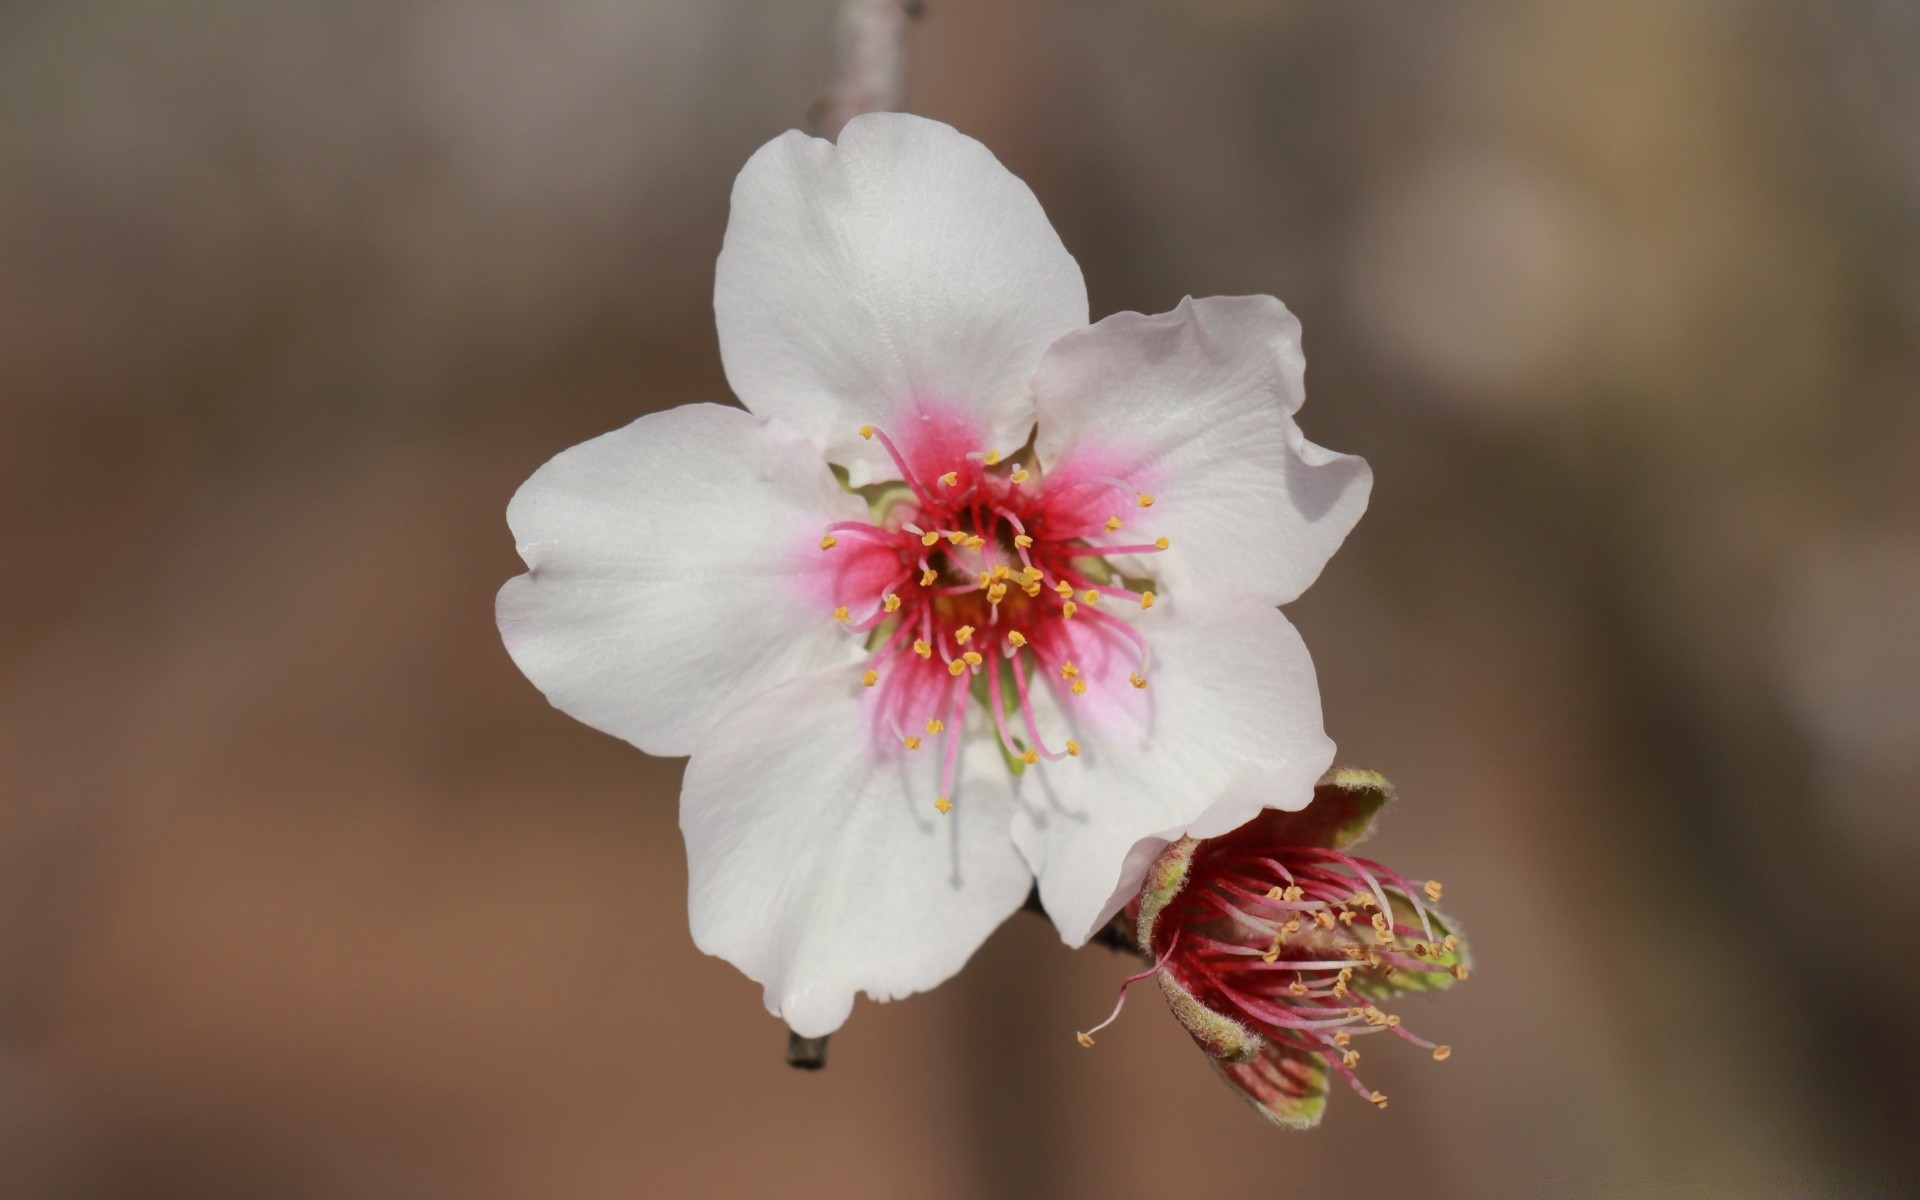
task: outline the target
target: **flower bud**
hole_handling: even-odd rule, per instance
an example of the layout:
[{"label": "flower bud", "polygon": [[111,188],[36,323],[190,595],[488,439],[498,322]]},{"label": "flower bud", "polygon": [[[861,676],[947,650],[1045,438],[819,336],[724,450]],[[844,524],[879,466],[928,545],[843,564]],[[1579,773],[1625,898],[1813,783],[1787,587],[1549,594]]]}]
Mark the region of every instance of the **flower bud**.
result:
[{"label": "flower bud", "polygon": [[1388,1034],[1445,1060],[1452,1050],[1418,1037],[1381,1006],[1410,992],[1439,990],[1467,977],[1467,953],[1454,928],[1431,904],[1442,894],[1437,882],[1411,880],[1378,863],[1348,854],[1393,792],[1384,778],[1373,772],[1337,768],[1322,779],[1309,806],[1297,812],[1269,810],[1221,837],[1175,841],[1153,863],[1131,911],[1138,947],[1155,965],[1135,978],[1156,977],[1173,1013],[1233,1087],[1274,1124],[1304,1129],[1320,1121],[1331,1077],[1339,1076],[1366,1100],[1384,1109],[1387,1097],[1364,1086],[1356,1072],[1361,1046],[1371,1035]]}]

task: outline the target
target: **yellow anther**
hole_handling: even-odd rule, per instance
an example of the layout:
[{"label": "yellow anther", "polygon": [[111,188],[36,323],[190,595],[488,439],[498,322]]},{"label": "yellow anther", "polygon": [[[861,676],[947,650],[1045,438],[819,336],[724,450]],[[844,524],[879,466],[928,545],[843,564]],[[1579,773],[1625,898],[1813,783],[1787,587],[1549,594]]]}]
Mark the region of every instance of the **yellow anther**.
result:
[{"label": "yellow anther", "polygon": [[995,580],[1004,580],[1010,577],[1011,573],[1008,567],[1003,564],[994,566],[990,573],[991,578]]},{"label": "yellow anther", "polygon": [[946,535],[950,544],[958,545],[965,542],[968,535],[963,531],[954,530],[950,532]]},{"label": "yellow anther", "polygon": [[943,486],[952,487],[957,485],[958,477],[957,471],[950,471],[938,477]]},{"label": "yellow anther", "polygon": [[920,748],[922,741],[921,737],[909,735],[903,738],[903,743],[908,750],[916,750]]},{"label": "yellow anther", "polygon": [[1375,940],[1382,944],[1392,943],[1395,939],[1393,932],[1388,929],[1378,929],[1375,933]]},{"label": "yellow anther", "polygon": [[1080,673],[1079,669],[1069,660],[1063,662],[1060,669],[1062,678],[1070,680],[1077,677]]},{"label": "yellow anther", "polygon": [[937,718],[931,718],[926,722],[925,727],[927,733],[931,735],[936,735],[942,732],[944,728],[943,722]]},{"label": "yellow anther", "polygon": [[967,536],[964,544],[969,549],[978,550],[984,547],[985,543],[985,539],[977,535]]},{"label": "yellow anther", "polygon": [[1468,968],[1463,964],[1455,964],[1451,970],[1451,974],[1456,981],[1465,981],[1468,977]]},{"label": "yellow anther", "polygon": [[901,597],[896,594],[888,593],[883,600],[883,610],[890,613],[897,611],[901,605]]},{"label": "yellow anther", "polygon": [[867,440],[871,440],[875,432],[872,426],[868,425],[862,425],[858,431],[860,437]]},{"label": "yellow anther", "polygon": [[990,586],[992,581],[990,572],[981,572],[976,578],[976,583],[978,587],[984,589]]},{"label": "yellow anther", "polygon": [[1281,951],[1281,942],[1277,938],[1262,955],[1263,961],[1270,963],[1277,961]]},{"label": "yellow anther", "polygon": [[990,604],[998,605],[1006,596],[1006,583],[994,583],[988,588],[987,597]]},{"label": "yellow anther", "polygon": [[1157,537],[1154,543],[1157,549],[1164,551],[1168,548],[1170,544],[1169,539],[1165,536]]},{"label": "yellow anther", "polygon": [[1018,485],[1026,483],[1030,476],[1028,471],[1024,469],[1013,470],[1009,477],[1011,483]]},{"label": "yellow anther", "polygon": [[1062,616],[1066,619],[1071,619],[1077,611],[1077,606],[1074,601],[1069,600],[1062,605]]},{"label": "yellow anther", "polygon": [[1074,591],[1072,585],[1063,580],[1055,585],[1054,590],[1063,598],[1072,598]]},{"label": "yellow anther", "polygon": [[998,464],[1001,459],[1000,453],[996,450],[988,450],[983,457],[983,464],[987,466],[993,466]]},{"label": "yellow anther", "polygon": [[1429,901],[1437,902],[1442,898],[1443,888],[1439,882],[1430,880],[1426,882],[1423,889],[1426,896]]},{"label": "yellow anther", "polygon": [[1041,585],[1037,582],[1030,582],[1024,586],[1022,590],[1030,597],[1037,597],[1042,590]]},{"label": "yellow anther", "polygon": [[824,551],[833,548],[837,543],[837,538],[831,534],[827,534],[822,536],[819,543],[820,549]]},{"label": "yellow anther", "polygon": [[1076,1032],[1076,1038],[1078,1042],[1082,1047],[1091,1048],[1095,1045],[1094,1040],[1087,1032]]},{"label": "yellow anther", "polygon": [[1070,689],[1074,695],[1084,695],[1087,690],[1087,682],[1083,679],[1077,679],[1073,681]]},{"label": "yellow anther", "polygon": [[1435,1062],[1444,1062],[1451,1056],[1451,1049],[1449,1045],[1438,1045],[1433,1049],[1432,1056]]},{"label": "yellow anther", "polygon": [[1350,910],[1343,909],[1339,914],[1338,920],[1344,924],[1350,924],[1354,921],[1356,914]]},{"label": "yellow anther", "polygon": [[1345,981],[1337,981],[1331,991],[1332,996],[1336,998],[1344,998],[1348,993],[1348,989]]},{"label": "yellow anther", "polygon": [[954,659],[949,662],[949,667],[950,675],[957,677],[963,673],[966,669],[966,664],[961,659]]},{"label": "yellow anther", "polygon": [[1081,749],[1077,741],[1072,739],[1068,739],[1065,745],[1066,753],[1071,757],[1078,757]]},{"label": "yellow anther", "polygon": [[1144,508],[1150,508],[1154,503],[1154,497],[1150,494],[1144,492],[1139,494],[1137,501],[1139,507]]},{"label": "yellow anther", "polygon": [[1276,885],[1267,890],[1266,898],[1270,900],[1280,900],[1283,896],[1283,890],[1280,886]]},{"label": "yellow anther", "polygon": [[1022,647],[1026,645],[1027,640],[1023,633],[1017,630],[1008,632],[1007,639],[1010,644],[1016,647]]},{"label": "yellow anther", "polygon": [[970,640],[975,631],[974,627],[970,625],[963,625],[955,631],[955,641],[959,644],[965,644]]},{"label": "yellow anther", "polygon": [[1376,1007],[1369,1004],[1364,1011],[1364,1018],[1367,1024],[1374,1027],[1387,1027],[1387,1015]]},{"label": "yellow anther", "polygon": [[1400,1016],[1396,1014],[1389,1014],[1386,1018],[1386,1026],[1390,1028],[1397,1028],[1401,1022]]},{"label": "yellow anther", "polygon": [[934,531],[928,531],[923,533],[920,540],[923,546],[930,547],[936,544],[939,540],[939,534]]},{"label": "yellow anther", "polygon": [[1286,888],[1283,894],[1283,898],[1288,901],[1301,901],[1304,897],[1304,891],[1299,885],[1291,885]]},{"label": "yellow anther", "polygon": [[1289,984],[1288,989],[1289,994],[1296,996],[1304,996],[1308,990],[1305,984],[1297,980]]},{"label": "yellow anther", "polygon": [[1295,917],[1286,922],[1282,928],[1286,936],[1290,937],[1299,933],[1302,927],[1302,923],[1298,917]]},{"label": "yellow anther", "polygon": [[1351,1035],[1344,1031],[1337,1031],[1333,1037],[1334,1044],[1338,1047],[1345,1047],[1351,1042]]},{"label": "yellow anther", "polygon": [[879,678],[878,672],[872,669],[868,669],[863,672],[862,681],[864,686],[871,687],[875,685]]},{"label": "yellow anther", "polygon": [[843,622],[849,620],[849,611],[847,606],[839,606],[834,609],[833,614],[835,620]]},{"label": "yellow anther", "polygon": [[952,802],[945,796],[940,796],[935,803],[935,808],[943,815],[950,811],[953,806]]},{"label": "yellow anther", "polygon": [[1045,576],[1043,570],[1035,566],[1028,566],[1023,569],[1021,573],[1027,581],[1037,583],[1043,581]]},{"label": "yellow anther", "polygon": [[1376,930],[1384,931],[1389,929],[1389,923],[1386,916],[1381,913],[1376,913],[1371,919],[1371,923]]},{"label": "yellow anther", "polygon": [[912,646],[913,652],[923,658],[930,658],[932,653],[932,648],[929,642],[922,639],[917,639]]},{"label": "yellow anther", "polygon": [[921,586],[925,587],[930,586],[938,579],[938,572],[932,568],[927,568],[923,570],[920,580]]},{"label": "yellow anther", "polygon": [[1343,1064],[1349,1067],[1356,1066],[1360,1059],[1360,1052],[1356,1050],[1348,1050],[1342,1056]]},{"label": "yellow anther", "polygon": [[1371,893],[1362,891],[1356,891],[1347,903],[1358,908],[1367,908],[1378,907]]},{"label": "yellow anther", "polygon": [[1455,935],[1449,934],[1443,940],[1443,946],[1449,952],[1457,951],[1459,943],[1458,939]]},{"label": "yellow anther", "polygon": [[1336,923],[1332,911],[1322,909],[1315,914],[1316,923],[1323,929],[1333,929]]},{"label": "yellow anther", "polygon": [[1147,685],[1147,680],[1137,672],[1131,672],[1129,676],[1129,681],[1135,689],[1144,689]]},{"label": "yellow anther", "polygon": [[1030,765],[1036,764],[1039,760],[1039,755],[1036,750],[1029,748],[1022,753],[1022,759],[1025,764]]},{"label": "yellow anther", "polygon": [[962,659],[967,665],[977,667],[983,664],[983,656],[974,651],[967,651],[962,655]]},{"label": "yellow anther", "polygon": [[1155,593],[1149,589],[1141,593],[1139,601],[1140,606],[1143,610],[1153,608],[1156,598]]},{"label": "yellow anther", "polygon": [[1033,544],[1033,538],[1024,534],[1017,534],[1013,540],[1015,547],[1021,549],[1025,549],[1030,548]]},{"label": "yellow anther", "polygon": [[1122,525],[1121,519],[1116,515],[1110,515],[1105,523],[1105,527],[1109,532],[1118,530]]},{"label": "yellow anther", "polygon": [[1100,594],[1095,588],[1087,588],[1082,593],[1082,600],[1087,606],[1092,607],[1097,606],[1099,600]]}]

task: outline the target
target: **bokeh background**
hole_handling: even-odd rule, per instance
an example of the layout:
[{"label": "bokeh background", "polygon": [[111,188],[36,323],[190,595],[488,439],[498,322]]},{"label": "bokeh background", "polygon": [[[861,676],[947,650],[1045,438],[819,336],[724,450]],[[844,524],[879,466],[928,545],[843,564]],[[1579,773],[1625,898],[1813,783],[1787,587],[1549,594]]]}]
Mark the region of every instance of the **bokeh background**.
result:
[{"label": "bokeh background", "polygon": [[1899,1],[1324,4],[1277,0],[935,0],[914,36],[908,107],[978,135],[1034,187],[1088,276],[1095,313],[1166,310],[1184,294],[1277,293],[1306,323],[1310,436],[1375,464],[1373,511],[1293,616],[1314,650],[1342,759],[1388,771],[1405,796],[1374,845],[1378,857],[1443,880],[1480,960],[1472,981],[1412,1016],[1456,1055],[1369,1054],[1386,1113],[1339,1093],[1318,1133],[1271,1132],[1224,1089],[1149,992],[1091,1052],[1071,1036],[1105,1011],[1128,962],[1016,916],[953,983],[919,999],[859,1007],[820,1075],[792,1072],[754,985],[689,944],[673,762],[652,760],[551,710],[503,654],[491,618],[494,589],[520,568],[502,514],[513,488],[553,452],[662,406],[727,397],[711,323],[710,284],[732,175],[756,145],[803,120],[826,74],[834,10],[828,0],[13,0],[0,22],[0,1195],[41,1198],[1033,1197],[1669,1194],[1838,1195],[1899,1189],[1920,1161],[1920,8]]}]

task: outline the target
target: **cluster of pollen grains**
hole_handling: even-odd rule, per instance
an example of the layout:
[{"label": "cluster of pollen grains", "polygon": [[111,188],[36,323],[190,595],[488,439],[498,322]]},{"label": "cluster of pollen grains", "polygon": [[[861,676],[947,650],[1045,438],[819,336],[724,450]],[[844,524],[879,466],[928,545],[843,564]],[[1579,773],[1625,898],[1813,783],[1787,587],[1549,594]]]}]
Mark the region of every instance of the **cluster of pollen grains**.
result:
[{"label": "cluster of pollen grains", "polygon": [[[1436,1062],[1448,1060],[1452,1048],[1417,1037],[1375,999],[1468,977],[1457,936],[1445,930],[1426,904],[1439,901],[1443,889],[1437,881],[1412,881],[1377,863],[1316,846],[1242,846],[1231,849],[1209,843],[1199,851],[1173,909],[1159,916],[1154,928],[1156,964],[1127,983],[1167,970],[1206,1007],[1254,1028],[1275,1045],[1319,1057],[1363,1098],[1383,1109],[1388,1097],[1363,1085],[1357,1073],[1362,1038],[1385,1032],[1428,1051]],[[1082,1044],[1119,1015],[1118,1005],[1110,1018],[1079,1036]]]},{"label": "cluster of pollen grains", "polygon": [[871,655],[862,682],[877,690],[878,733],[915,752],[931,737],[942,737],[938,811],[952,809],[956,767],[970,696],[978,697],[1006,753],[1027,764],[1077,757],[1082,749],[1073,738],[1050,746],[1042,736],[1032,700],[1045,687],[1070,705],[1104,682],[1073,659],[1092,650],[1105,663],[1117,654],[1132,663],[1120,687],[1147,688],[1151,663],[1146,639],[1112,608],[1152,609],[1156,598],[1150,587],[1129,588],[1107,563],[1114,557],[1157,554],[1168,549],[1168,539],[1123,536],[1130,519],[1153,505],[1155,497],[1118,478],[1077,474],[1054,482],[992,451],[958,452],[943,472],[915,472],[887,433],[864,425],[859,434],[884,446],[901,474],[905,490],[873,521],[838,521],[823,529],[819,549],[841,556],[832,619],[866,641]]}]

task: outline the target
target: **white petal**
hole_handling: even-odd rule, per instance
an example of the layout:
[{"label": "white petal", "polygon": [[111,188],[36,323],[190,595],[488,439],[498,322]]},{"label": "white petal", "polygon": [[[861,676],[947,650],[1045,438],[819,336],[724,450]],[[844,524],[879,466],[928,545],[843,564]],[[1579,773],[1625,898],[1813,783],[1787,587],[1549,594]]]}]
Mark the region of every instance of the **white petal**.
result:
[{"label": "white petal", "polygon": [[941,740],[930,737],[918,752],[868,736],[874,692],[860,685],[858,665],[817,672],[757,697],[726,716],[695,751],[685,776],[680,817],[689,857],[689,915],[696,944],[764,984],[767,1007],[805,1037],[827,1034],[844,1022],[859,990],[880,1001],[931,988],[956,973],[993,929],[1024,902],[1032,879],[1010,837],[1011,779],[973,711],[952,812],[935,810]]},{"label": "white petal", "polygon": [[[1084,280],[1030,191],[978,142],[941,123],[904,114],[878,113],[854,118],[834,143],[790,131],[762,147],[739,173],[716,275],[715,306],[723,362],[732,388],[750,410],[786,420],[849,469],[856,485],[899,475],[881,446],[856,435],[862,423],[884,428],[905,448],[924,439],[926,425],[962,425],[938,431],[942,439],[1009,453],[1025,443],[1034,418],[1028,382],[1041,355],[1055,338],[1088,322]],[[907,452],[916,467],[936,456]]]},{"label": "white petal", "polygon": [[1314,783],[1332,761],[1335,746],[1324,734],[1315,673],[1305,646],[1284,615],[1262,601],[1236,593],[1207,592],[1181,595],[1136,623],[1153,648],[1146,690],[1098,680],[1080,697],[1051,692],[1036,699],[1051,723],[1063,720],[1083,745],[1081,756],[1029,767],[1022,777],[1014,835],[1037,876],[1044,905],[1065,940],[1077,946],[1104,924],[1138,889],[1146,867],[1161,846],[1183,835],[1213,836],[1238,826],[1264,807],[1299,808],[1310,800]]},{"label": "white petal", "polygon": [[1153,507],[1142,510],[1131,494],[1092,486],[1073,492],[1082,502],[1096,501],[1128,522],[1113,545],[1169,537],[1170,552],[1128,565],[1174,588],[1196,584],[1236,586],[1277,605],[1294,599],[1313,581],[1364,511],[1372,484],[1365,461],[1308,443],[1292,417],[1305,398],[1298,321],[1272,296],[1186,299],[1171,313],[1151,316],[1123,312],[1063,338],[1047,353],[1034,379],[1040,426],[1036,449],[1047,469],[1050,494],[1076,476],[1104,475],[1126,480],[1154,496]]},{"label": "white petal", "polygon": [[817,547],[826,521],[865,517],[865,504],[840,488],[817,450],[791,431],[737,409],[692,404],[656,414],[562,452],[539,469],[515,494],[506,514],[529,572],[507,582],[497,597],[497,619],[506,647],[523,672],[564,712],[657,755],[687,754],[724,710],[797,674],[855,656],[855,642],[832,621],[830,558]]}]

